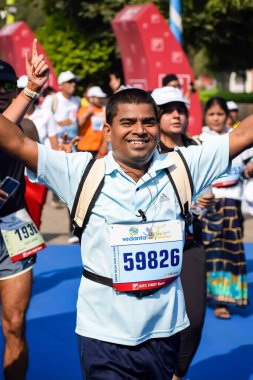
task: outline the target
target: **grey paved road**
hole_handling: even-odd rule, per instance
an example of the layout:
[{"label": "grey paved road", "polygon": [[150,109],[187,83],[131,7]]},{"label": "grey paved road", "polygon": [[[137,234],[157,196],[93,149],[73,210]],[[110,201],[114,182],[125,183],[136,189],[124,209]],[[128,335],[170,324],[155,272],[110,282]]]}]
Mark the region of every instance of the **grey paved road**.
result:
[{"label": "grey paved road", "polygon": [[[58,209],[53,208],[51,204],[52,195],[49,191],[46,204],[43,211],[42,220],[41,231],[43,234],[45,241],[49,244],[68,244],[69,230],[69,218],[67,208],[65,207]],[[253,217],[245,215],[245,222],[244,227],[245,231],[244,234],[244,238],[245,242],[253,242]]]}]

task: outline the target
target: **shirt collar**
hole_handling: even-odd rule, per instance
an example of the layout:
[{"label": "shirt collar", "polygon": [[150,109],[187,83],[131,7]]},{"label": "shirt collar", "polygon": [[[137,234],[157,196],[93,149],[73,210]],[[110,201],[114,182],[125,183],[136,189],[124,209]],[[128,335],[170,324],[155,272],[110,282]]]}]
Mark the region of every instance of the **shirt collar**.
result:
[{"label": "shirt collar", "polygon": [[[169,153],[159,154],[158,150],[155,150],[149,169],[149,173],[154,173],[158,171],[169,167],[173,165],[174,164],[170,157]],[[112,152],[109,152],[107,156],[105,158],[105,163],[106,167],[105,170],[105,174],[110,175],[112,172],[121,170],[119,165],[115,160],[113,156]]]}]

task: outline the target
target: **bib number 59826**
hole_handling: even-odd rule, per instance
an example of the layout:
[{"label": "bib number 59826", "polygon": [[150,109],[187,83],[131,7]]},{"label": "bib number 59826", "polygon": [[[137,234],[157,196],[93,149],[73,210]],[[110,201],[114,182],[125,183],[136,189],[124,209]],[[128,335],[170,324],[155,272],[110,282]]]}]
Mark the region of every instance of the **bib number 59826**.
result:
[{"label": "bib number 59826", "polygon": [[175,248],[170,250],[163,249],[158,252],[154,250],[151,250],[147,252],[140,251],[135,253],[131,252],[127,252],[123,254],[124,270],[127,271],[140,270],[144,270],[147,268],[152,269],[163,268],[174,267],[178,265],[180,260],[179,249]]}]

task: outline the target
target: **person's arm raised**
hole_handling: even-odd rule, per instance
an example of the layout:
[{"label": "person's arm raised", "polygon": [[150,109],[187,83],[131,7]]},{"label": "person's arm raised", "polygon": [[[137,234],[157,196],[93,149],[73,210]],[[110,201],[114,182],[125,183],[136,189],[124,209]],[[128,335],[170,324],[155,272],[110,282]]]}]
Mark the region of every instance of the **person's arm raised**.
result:
[{"label": "person's arm raised", "polygon": [[12,103],[4,112],[3,115],[11,121],[15,123],[19,123],[22,119],[30,106],[34,99],[39,96],[41,89],[48,79],[49,73],[49,68],[44,59],[44,55],[38,55],[37,48],[37,40],[33,40],[32,53],[31,59],[26,53],[26,72],[28,79],[28,83],[24,90],[22,90],[15,100]]},{"label": "person's arm raised", "polygon": [[229,135],[229,151],[230,159],[232,159],[245,150],[252,147],[253,145],[253,114],[241,121],[237,128],[232,131]]},{"label": "person's arm raised", "polygon": [[33,40],[32,57],[30,60],[26,55],[26,70],[29,81],[27,87],[18,96],[0,117],[0,149],[1,149],[20,160],[30,169],[35,172],[37,171],[38,149],[36,143],[28,138],[24,134],[14,123],[20,122],[30,105],[33,99],[47,80],[49,74],[48,65],[45,63],[43,55],[38,55],[37,50],[37,40]]}]

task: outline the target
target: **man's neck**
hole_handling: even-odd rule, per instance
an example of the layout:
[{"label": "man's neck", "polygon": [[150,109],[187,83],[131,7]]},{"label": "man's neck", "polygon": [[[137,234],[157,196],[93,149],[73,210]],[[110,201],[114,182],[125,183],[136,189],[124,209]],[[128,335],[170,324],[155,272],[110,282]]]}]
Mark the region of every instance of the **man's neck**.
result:
[{"label": "man's neck", "polygon": [[72,95],[66,93],[62,91],[61,92],[62,96],[66,98],[66,99],[70,99]]},{"label": "man's neck", "polygon": [[118,161],[116,158],[115,160],[119,165],[124,172],[136,182],[138,182],[141,177],[148,171],[149,163],[141,167],[136,167],[130,166]]}]

